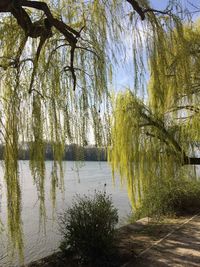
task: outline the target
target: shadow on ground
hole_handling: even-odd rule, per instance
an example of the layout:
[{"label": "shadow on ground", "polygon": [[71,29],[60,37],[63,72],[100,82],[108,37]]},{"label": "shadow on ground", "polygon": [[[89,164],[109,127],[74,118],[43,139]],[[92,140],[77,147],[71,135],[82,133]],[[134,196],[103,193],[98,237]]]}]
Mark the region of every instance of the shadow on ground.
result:
[{"label": "shadow on ground", "polygon": [[[145,267],[170,266],[176,267],[180,266],[195,267],[200,266],[200,216],[196,216],[196,217],[187,223],[182,226],[181,225],[183,222],[189,220],[186,217],[182,222],[178,219],[177,223],[163,225],[162,227],[151,225],[151,223],[143,228],[140,232],[140,238],[138,238],[133,234],[132,238],[136,240],[132,242],[132,250],[137,251],[135,258],[131,260],[127,263],[122,266],[127,267],[131,267],[135,266],[140,267],[147,266]],[[156,245],[153,246],[139,257],[140,253],[142,253],[141,248],[147,249],[147,245],[143,245],[142,238],[142,232],[144,239],[150,247],[153,243],[149,240],[150,236],[154,236],[154,239],[158,239],[159,234],[161,239],[166,234],[174,230],[174,232]],[[134,248],[137,243],[141,245],[138,249]],[[154,233],[154,228],[158,228],[156,229],[161,232]],[[147,231],[151,232],[151,234],[146,235]]]}]

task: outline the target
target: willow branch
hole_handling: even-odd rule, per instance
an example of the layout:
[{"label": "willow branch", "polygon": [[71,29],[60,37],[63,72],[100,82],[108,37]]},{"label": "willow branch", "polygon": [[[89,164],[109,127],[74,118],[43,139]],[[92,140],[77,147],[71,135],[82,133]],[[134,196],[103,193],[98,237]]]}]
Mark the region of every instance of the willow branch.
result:
[{"label": "willow branch", "polygon": [[174,112],[180,110],[185,110],[183,109],[187,110],[192,111],[196,113],[199,113],[200,111],[200,109],[199,108],[192,105],[185,105],[181,106],[178,106],[173,108],[166,112],[169,113]]},{"label": "willow branch", "polygon": [[[64,35],[65,38],[71,47],[70,54],[70,69],[74,83],[74,91],[76,86],[76,76],[74,68],[74,56],[77,43],[81,33],[84,27],[77,31],[53,16],[48,6],[45,2],[39,1],[30,1],[28,0],[12,1],[5,0],[0,2],[0,12],[10,12],[16,19],[19,26],[25,31],[26,41],[28,37],[35,38],[40,38],[40,41],[34,61],[34,65],[30,84],[29,93],[31,92],[34,80],[35,74],[37,69],[40,53],[44,44],[46,40],[52,36],[51,28],[54,26],[60,33]],[[32,8],[43,11],[46,17],[44,20],[40,20],[33,23],[28,13],[24,9],[23,7],[27,7]],[[20,56],[22,52],[20,49]]]},{"label": "willow branch", "polygon": [[147,9],[142,8],[138,3],[138,1],[132,0],[125,0],[130,3],[133,8],[136,12],[137,13],[138,13],[141,18],[141,20],[145,20],[145,14],[150,12],[163,14],[164,15],[171,15],[171,10],[167,10],[165,11],[149,8],[145,8]]},{"label": "willow branch", "polygon": [[127,0],[127,2],[129,2],[135,11],[140,15],[142,21],[143,20],[145,19],[145,15],[144,11],[140,5],[139,5],[137,1],[133,0]]},{"label": "willow branch", "polygon": [[179,144],[173,137],[165,128],[163,125],[156,120],[155,120],[146,114],[144,113],[142,113],[141,116],[148,121],[151,125],[159,130],[159,132],[161,132],[164,137],[169,141],[177,152],[182,154],[184,157],[185,153]]},{"label": "willow branch", "polygon": [[32,1],[22,0],[21,3],[22,6],[33,8],[43,11],[47,18],[50,24],[53,26],[66,37],[67,41],[71,44],[73,44],[77,42],[77,37],[80,37],[80,33],[72,28],[61,21],[55,18],[54,17],[51,12],[47,4],[43,2]]}]

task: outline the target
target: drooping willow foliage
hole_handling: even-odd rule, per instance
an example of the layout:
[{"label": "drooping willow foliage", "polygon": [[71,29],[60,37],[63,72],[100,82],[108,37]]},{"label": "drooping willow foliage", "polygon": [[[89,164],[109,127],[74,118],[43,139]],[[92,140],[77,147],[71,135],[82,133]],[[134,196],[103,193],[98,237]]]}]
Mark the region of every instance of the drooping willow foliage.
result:
[{"label": "drooping willow foliage", "polygon": [[[21,200],[21,187],[18,161],[19,147],[24,146],[30,150],[30,167],[33,177],[33,181],[37,188],[40,205],[40,215],[45,218],[45,168],[44,159],[46,144],[52,144],[54,159],[51,181],[52,185],[51,190],[53,205],[55,205],[57,187],[63,189],[62,159],[66,143],[75,143],[85,146],[94,134],[94,141],[97,146],[107,145],[110,138],[110,94],[108,88],[112,80],[113,64],[121,63],[125,52],[126,41],[122,42],[123,38],[126,34],[126,12],[132,12],[132,6],[125,1],[115,0],[106,1],[100,0],[83,1],[62,0],[52,1],[43,1],[48,4],[53,16],[77,31],[82,30],[76,46],[73,62],[73,66],[76,77],[76,88],[74,88],[74,79],[71,68],[71,48],[67,39],[56,28],[52,28],[52,36],[47,38],[37,59],[37,53],[41,38],[26,38],[25,33],[20,27],[14,17],[8,13],[1,13],[0,38],[0,139],[4,149],[4,180],[7,192],[7,212],[8,232],[12,245],[22,253],[23,243],[23,236],[21,216],[22,205]],[[33,23],[40,23],[44,30],[45,15],[41,10],[25,8]],[[5,4],[1,2],[1,8]]]},{"label": "drooping willow foliage", "polygon": [[[107,38],[118,40],[118,26],[113,24],[114,18],[107,14],[117,10],[117,1],[113,1],[112,6],[108,10],[108,6],[101,1],[46,1],[55,17],[61,20],[78,31],[83,27],[76,49],[74,59],[74,66],[77,82],[76,87],[74,91],[74,80],[69,70],[70,62],[70,49],[69,44],[62,34],[53,28],[53,36],[47,40],[40,54],[38,62],[36,62],[36,55],[39,39],[28,39],[25,44],[25,34],[11,14],[2,14],[0,28],[0,103],[0,138],[4,148],[4,157],[5,181],[7,192],[7,212],[8,230],[13,246],[21,251],[23,246],[21,214],[21,192],[20,175],[18,165],[18,151],[20,146],[28,146],[30,153],[30,166],[34,182],[37,188],[40,202],[40,214],[45,217],[45,166],[44,161],[45,145],[51,143],[53,151],[54,159],[51,181],[52,185],[51,192],[53,203],[55,205],[56,187],[63,189],[62,159],[66,143],[76,143],[84,146],[88,144],[92,134],[90,129],[94,128],[94,138],[96,145],[101,146],[106,143],[108,133],[103,126],[104,122],[109,120],[109,116],[103,114],[109,108],[108,77],[112,66],[107,67],[107,63],[110,62],[111,52],[107,51],[108,43]],[[32,9],[28,10],[33,22],[45,16],[42,12]],[[30,85],[33,81],[33,83],[30,91]],[[16,59],[20,61],[15,63]]]},{"label": "drooping willow foliage", "polygon": [[[183,97],[179,102],[171,102],[181,94],[188,94],[189,86],[195,90],[195,76],[197,72],[198,53],[192,58],[186,52],[186,45],[191,48],[192,38],[197,41],[193,48],[198,47],[198,30],[194,34],[188,29],[186,39],[186,31],[182,26],[185,21],[171,14],[177,11],[181,13],[180,1],[170,1],[166,12],[161,13],[150,10],[150,1],[142,0],[137,2],[146,10],[146,17],[143,23],[128,1],[114,0],[93,0],[87,1],[81,0],[53,1],[45,1],[51,9],[53,16],[59,19],[77,31],[81,30],[81,36],[78,40],[74,58],[74,70],[76,74],[77,84],[74,92],[74,80],[70,71],[70,48],[69,44],[63,35],[53,28],[53,36],[47,39],[37,62],[36,57],[39,40],[30,38],[25,42],[24,32],[19,26],[13,16],[9,14],[1,14],[0,35],[0,133],[1,143],[5,146],[4,153],[5,181],[7,192],[7,205],[8,227],[13,246],[21,250],[23,246],[21,219],[21,194],[20,175],[18,167],[18,154],[19,146],[24,145],[30,148],[30,166],[40,202],[40,212],[45,217],[45,166],[44,162],[45,144],[50,142],[53,148],[54,160],[52,175],[52,186],[51,191],[53,203],[55,203],[56,191],[57,187],[63,188],[62,169],[62,160],[65,144],[72,142],[82,145],[86,145],[91,137],[92,128],[96,146],[108,145],[110,141],[110,99],[109,82],[113,79],[112,74],[114,65],[120,66],[126,62],[127,50],[127,36],[132,45],[132,56],[131,61],[134,67],[134,80],[133,85],[137,94],[145,88],[147,58],[150,58],[151,73],[150,102],[148,109],[131,92],[117,98],[114,115],[115,121],[112,133],[112,150],[110,157],[114,169],[120,168],[120,174],[128,176],[128,183],[131,196],[139,196],[142,188],[147,181],[144,175],[146,169],[155,174],[156,166],[155,162],[151,164],[150,170],[146,164],[138,164],[148,159],[162,161],[163,168],[169,164],[168,153],[164,153],[168,146],[160,143],[165,136],[164,129],[159,139],[142,135],[146,128],[140,126],[140,122],[148,124],[157,122],[157,126],[153,127],[153,135],[159,134],[159,125],[166,126],[170,128],[180,141],[184,140],[184,150],[191,138],[183,139],[187,134],[190,125],[181,126],[181,131],[175,130],[180,128],[180,124],[168,125],[167,118],[173,117],[175,112],[165,115],[170,103],[173,109],[177,103],[182,104],[186,102]],[[26,9],[33,21],[37,21],[44,18],[43,13],[33,9]],[[193,116],[192,130],[198,124],[198,120]],[[172,78],[165,78],[165,72],[172,74]],[[178,163],[178,157],[169,157],[172,164],[174,158]],[[193,70],[192,75],[186,75],[189,69]],[[167,169],[170,176],[176,171]],[[163,170],[159,168],[156,172],[160,175]],[[180,84],[176,92],[175,83]],[[179,151],[178,155],[182,158],[183,152]],[[163,107],[163,103],[168,104],[167,109]],[[170,80],[170,88],[165,89]],[[194,130],[190,138],[196,136]],[[170,145],[169,149],[173,150],[174,145]],[[193,100],[193,93],[189,99]],[[133,165],[133,161],[139,163]]]},{"label": "drooping willow foliage", "polygon": [[151,189],[151,185],[156,184],[160,187],[172,179],[180,179],[187,176],[190,169],[184,165],[193,164],[199,164],[200,116],[200,108],[199,104],[200,90],[199,70],[200,58],[199,48],[200,46],[200,39],[199,22],[186,21],[176,17],[160,16],[160,20],[153,15],[149,15],[149,36],[146,37],[142,47],[148,43],[147,51],[149,71],[149,81],[146,93],[141,97],[136,90],[128,90],[117,95],[114,101],[113,121],[112,132],[112,145],[109,150],[109,158],[114,172],[118,170],[122,178],[127,180],[129,194],[134,210],[140,206],[144,193]]}]

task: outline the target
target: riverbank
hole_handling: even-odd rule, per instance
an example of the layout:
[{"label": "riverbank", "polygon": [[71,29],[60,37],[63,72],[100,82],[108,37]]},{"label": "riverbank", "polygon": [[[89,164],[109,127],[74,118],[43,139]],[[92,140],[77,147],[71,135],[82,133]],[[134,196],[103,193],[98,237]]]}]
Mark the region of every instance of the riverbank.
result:
[{"label": "riverbank", "polygon": [[[148,218],[142,219],[133,224],[129,224],[120,228],[117,230],[116,247],[118,251],[118,258],[115,257],[109,266],[116,266],[131,267],[135,266],[140,267],[150,266],[154,267],[159,266],[192,266],[197,267],[196,262],[200,262],[200,215],[187,216],[174,218],[167,218],[160,222],[159,223]],[[78,267],[78,262],[70,257],[63,257],[60,252],[24,266],[27,267]]]}]

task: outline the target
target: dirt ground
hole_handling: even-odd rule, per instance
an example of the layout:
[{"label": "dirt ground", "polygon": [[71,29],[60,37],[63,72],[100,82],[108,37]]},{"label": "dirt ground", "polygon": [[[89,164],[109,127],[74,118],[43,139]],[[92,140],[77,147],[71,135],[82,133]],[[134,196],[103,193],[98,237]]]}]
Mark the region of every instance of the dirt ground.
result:
[{"label": "dirt ground", "polygon": [[131,267],[135,266],[140,267],[162,267],[166,266],[179,267],[195,267],[200,266],[200,215],[196,216],[191,216],[168,220],[161,225],[155,226],[157,225],[153,223],[147,224],[141,229],[136,231],[138,234],[133,234],[132,238],[135,240],[131,241],[131,235],[129,235],[130,239],[129,240],[132,250],[136,253],[135,257],[125,264],[124,263],[123,267]]},{"label": "dirt ground", "polygon": [[[155,222],[148,218],[145,218],[133,224],[130,224],[120,228],[117,235],[116,246],[119,252],[119,257],[115,266],[128,267],[162,267],[166,266],[179,267],[195,267],[200,266],[200,215],[191,215],[177,218],[166,219],[160,223]],[[54,255],[25,266],[28,267],[63,267],[61,266],[70,267],[74,267],[78,266],[77,263],[68,258],[64,258],[58,253]]]}]

